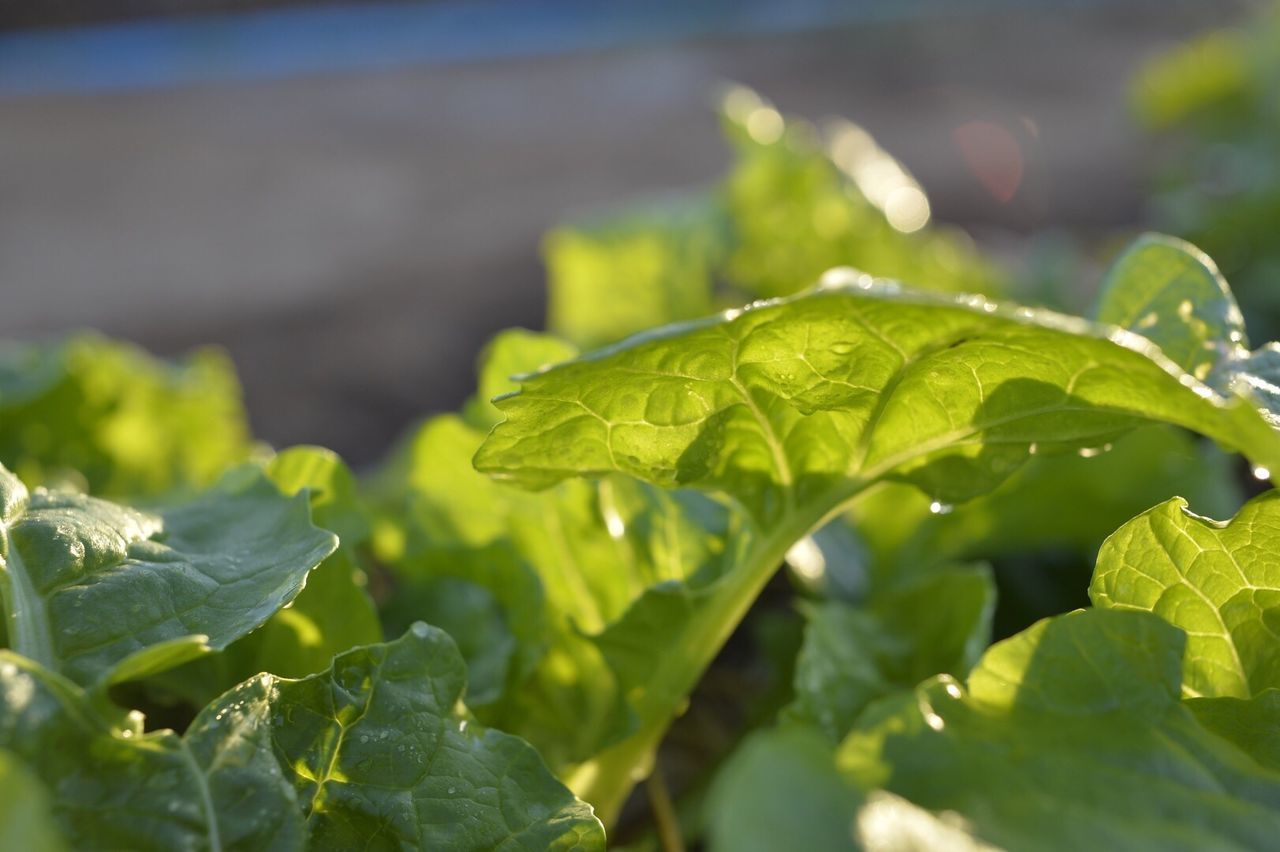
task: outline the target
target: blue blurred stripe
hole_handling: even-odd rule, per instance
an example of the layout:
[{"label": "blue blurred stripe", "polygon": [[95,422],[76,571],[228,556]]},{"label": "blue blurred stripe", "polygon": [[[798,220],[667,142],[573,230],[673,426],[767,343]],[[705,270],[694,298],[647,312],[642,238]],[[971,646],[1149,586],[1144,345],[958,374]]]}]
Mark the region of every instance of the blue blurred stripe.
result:
[{"label": "blue blurred stripe", "polygon": [[53,30],[0,33],[0,96],[163,87],[195,83],[282,77],[321,72],[385,69],[410,65],[434,65],[613,48],[658,40],[779,33],[909,15],[954,5],[944,0],[715,0],[706,3],[666,0],[450,0],[446,2],[333,5]]}]

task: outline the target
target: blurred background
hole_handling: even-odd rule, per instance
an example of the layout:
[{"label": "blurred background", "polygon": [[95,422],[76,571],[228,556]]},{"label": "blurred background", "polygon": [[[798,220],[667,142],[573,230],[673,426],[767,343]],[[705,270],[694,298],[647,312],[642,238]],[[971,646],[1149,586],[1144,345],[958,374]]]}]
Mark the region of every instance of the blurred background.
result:
[{"label": "blurred background", "polygon": [[[542,327],[547,306],[539,243],[552,227],[716,183],[732,162],[713,105],[730,81],[753,87],[787,115],[852,118],[906,166],[929,196],[934,221],[962,226],[989,254],[1016,267],[1080,240],[1106,240],[1161,221],[1150,200],[1153,163],[1163,144],[1134,118],[1131,82],[1146,62],[1201,32],[1250,21],[1259,3],[1122,0],[898,0],[677,3],[502,0],[331,4],[238,0],[51,2],[0,4],[0,337],[36,341],[91,327],[170,355],[210,342],[226,348],[239,369],[256,435],[278,446],[304,442],[330,446],[358,465],[372,462],[414,419],[458,406],[474,387],[473,363],[484,341],[501,327]],[[1064,301],[1084,303],[1097,278],[1089,259],[1069,263]]]}]

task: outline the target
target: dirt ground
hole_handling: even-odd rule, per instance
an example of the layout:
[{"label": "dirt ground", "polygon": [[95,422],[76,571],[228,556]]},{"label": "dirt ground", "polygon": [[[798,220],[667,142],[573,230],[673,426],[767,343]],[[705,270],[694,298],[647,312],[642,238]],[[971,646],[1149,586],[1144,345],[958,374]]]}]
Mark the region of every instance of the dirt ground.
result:
[{"label": "dirt ground", "polygon": [[[837,113],[862,123],[913,170],[933,199],[936,218],[966,225],[983,238],[1060,227],[1096,231],[1140,225],[1143,173],[1152,150],[1128,116],[1126,84],[1142,61],[1199,29],[1231,21],[1240,4],[1086,4],[1002,5],[816,33],[644,45],[602,53],[139,92],[0,99],[0,335],[33,338],[91,326],[170,354],[204,342],[226,346],[241,370],[256,431],[274,444],[310,442],[332,446],[357,464],[369,462],[414,418],[457,405],[472,387],[471,365],[484,338],[507,325],[540,326],[544,303],[539,234],[562,220],[712,181],[728,162],[708,105],[717,86],[732,79],[757,88],[787,112],[816,118]],[[955,129],[975,121],[1007,127],[1019,141],[1024,166],[1018,191],[1006,204],[993,199],[960,153]]]}]

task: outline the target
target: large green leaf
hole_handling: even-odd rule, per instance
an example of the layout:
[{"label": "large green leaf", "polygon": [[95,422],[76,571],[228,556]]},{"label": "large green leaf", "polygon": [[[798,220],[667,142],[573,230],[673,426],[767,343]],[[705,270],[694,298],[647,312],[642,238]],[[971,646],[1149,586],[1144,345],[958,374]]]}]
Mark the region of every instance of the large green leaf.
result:
[{"label": "large green leaf", "polygon": [[830,600],[810,608],[803,647],[796,662],[795,698],[786,716],[814,725],[836,743],[844,736],[865,707],[876,699],[942,673],[964,677],[989,643],[996,592],[989,571],[979,568],[953,569],[933,572],[873,595],[863,607]]},{"label": "large green leaf", "polygon": [[335,549],[334,536],[311,525],[306,497],[286,499],[255,469],[235,471],[198,499],[154,515],[77,494],[26,489],[16,477],[0,467],[0,590],[3,594],[8,639],[11,649],[83,685],[112,683],[153,673],[213,649],[221,649],[255,629],[298,595],[310,571]]},{"label": "large green leaf", "polygon": [[1182,689],[1189,696],[1249,698],[1265,688],[1280,688],[1280,661],[1275,652],[1276,633],[1280,630],[1280,493],[1273,491],[1248,502],[1231,522],[1221,523],[1191,514],[1184,499],[1174,498],[1146,512],[1124,525],[1102,546],[1090,592],[1095,606],[1152,611],[1189,634]]},{"label": "large green leaf", "polygon": [[215,729],[220,725],[265,731],[281,767],[295,788],[309,831],[311,849],[566,850],[604,849],[603,830],[589,808],[556,781],[534,749],[516,737],[473,724],[460,706],[467,671],[456,648],[445,632],[418,623],[396,642],[355,648],[335,658],[329,671],[296,681],[261,674],[229,692],[197,718],[194,726]]},{"label": "large green leaf", "polygon": [[169,730],[143,733],[137,714],[109,720],[100,715],[97,707],[77,686],[27,659],[6,651],[0,653],[0,747],[19,757],[50,793],[53,814],[70,847],[77,849],[186,850],[302,850],[306,829],[294,790],[271,751],[270,729],[255,718],[253,705],[201,718],[182,739]]},{"label": "large green leaf", "polygon": [[1280,495],[1273,490],[1248,502],[1232,520],[1223,523],[1190,513],[1185,500],[1173,499],[1145,512],[1120,528],[1102,547],[1090,592],[1096,605],[1116,609],[1153,611],[1188,634],[1183,689],[1189,707],[1205,726],[1232,741],[1265,766],[1280,770],[1280,662],[1276,660],[1275,645],[1280,623]]},{"label": "large green leaf", "polygon": [[943,503],[970,498],[999,484],[1025,462],[1032,452],[1095,447],[1146,421],[1167,421],[1200,431],[1263,462],[1279,458],[1280,439],[1253,407],[1221,397],[1172,365],[1140,338],[1049,312],[999,307],[980,299],[951,300],[911,292],[852,273],[834,273],[824,287],[798,298],[769,302],[696,323],[673,326],[528,378],[519,392],[497,402],[507,419],[495,428],[476,458],[477,467],[529,487],[544,487],[567,477],[621,472],[662,485],[687,485],[729,494],[765,529],[790,515],[821,506],[820,516],[873,481],[909,480]]},{"label": "large green leaf", "polygon": [[1280,775],[1262,770],[1244,753],[1203,729],[1179,699],[1183,634],[1151,614],[1092,610],[1047,620],[992,648],[969,678],[967,691],[951,678],[941,678],[871,708],[841,748],[839,765],[865,788],[882,787],[932,811],[956,814],[979,839],[1012,849],[1267,849],[1280,829]]},{"label": "large green leaf", "polygon": [[[1165,421],[1195,429],[1268,465],[1280,459],[1280,437],[1250,403],[1220,396],[1174,366],[1145,340],[1130,333],[1047,312],[994,305],[981,298],[948,299],[909,292],[852,272],[835,272],[814,292],[635,337],[615,347],[524,379],[521,391],[496,401],[507,419],[495,427],[476,456],[476,467],[525,486],[544,488],[570,477],[602,477],[621,472],[660,485],[709,490],[744,510],[751,523],[729,543],[734,568],[702,591],[696,605],[683,607],[680,627],[668,629],[669,651],[658,650],[637,709],[641,728],[633,738],[592,761],[596,779],[629,775],[630,768],[644,763],[679,704],[722,644],[790,547],[868,487],[889,480],[907,481],[922,489],[940,509],[998,486],[1035,453],[1098,448],[1143,422]],[[578,789],[606,812],[623,791]]]},{"label": "large green leaf", "polygon": [[177,366],[159,362],[136,347],[86,334],[57,345],[0,345],[0,464],[8,466],[30,484],[76,482],[98,496],[139,496],[204,486],[214,481],[226,468],[245,459],[251,448],[235,370],[222,352],[201,350]]}]

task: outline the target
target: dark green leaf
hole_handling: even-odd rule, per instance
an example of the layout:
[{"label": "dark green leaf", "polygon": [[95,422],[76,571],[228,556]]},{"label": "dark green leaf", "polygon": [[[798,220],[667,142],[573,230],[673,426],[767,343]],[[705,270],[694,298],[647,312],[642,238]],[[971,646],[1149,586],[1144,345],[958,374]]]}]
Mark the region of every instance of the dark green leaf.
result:
[{"label": "dark green leaf", "polygon": [[298,595],[310,571],[335,549],[335,537],[310,525],[306,498],[285,499],[259,472],[248,469],[230,475],[197,500],[153,515],[80,495],[27,489],[11,474],[0,467],[0,590],[3,594],[10,648],[82,685],[116,683],[165,669],[212,649],[221,649],[255,629]]},{"label": "dark green leaf", "polygon": [[11,652],[0,652],[0,746],[19,757],[50,793],[55,818],[73,849],[187,850],[302,850],[306,834],[296,796],[270,749],[269,729],[254,715],[255,705],[247,701],[237,712],[198,720],[184,739],[167,730],[143,734],[139,714],[108,721],[76,685]]},{"label": "dark green leaf", "polygon": [[466,675],[462,659],[447,634],[419,622],[397,641],[353,649],[336,657],[330,671],[295,681],[264,674],[234,689],[202,713],[194,725],[216,731],[221,724],[270,732],[272,750],[295,788],[309,827],[311,849],[332,849],[567,850],[604,849],[603,831],[589,809],[554,779],[535,750],[518,738],[473,724],[460,706]]},{"label": "dark green leaf", "polygon": [[989,643],[996,592],[989,571],[980,568],[953,569],[934,572],[874,595],[863,608],[832,600],[810,608],[804,646],[798,656],[795,680],[796,698],[786,714],[791,718],[811,723],[836,743],[846,734],[862,711],[874,700],[942,673],[964,677]]}]

